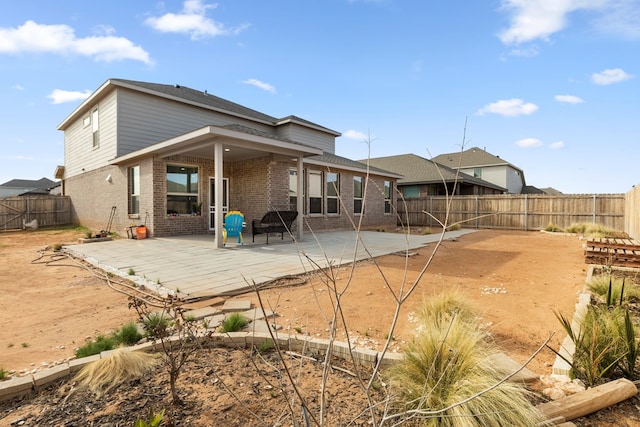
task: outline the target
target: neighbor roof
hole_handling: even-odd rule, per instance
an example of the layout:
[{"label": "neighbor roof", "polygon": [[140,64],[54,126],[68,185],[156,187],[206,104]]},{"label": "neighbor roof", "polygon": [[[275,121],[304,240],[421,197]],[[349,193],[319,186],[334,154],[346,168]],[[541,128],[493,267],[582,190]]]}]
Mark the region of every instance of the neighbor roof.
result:
[{"label": "neighbor roof", "polygon": [[6,182],[0,185],[0,187],[5,187],[26,189],[45,188],[49,188],[54,186],[58,183],[47,178],[44,177],[38,180],[14,179]]},{"label": "neighbor roof", "polygon": [[[506,191],[506,189],[489,182],[452,169],[448,167],[414,154],[404,154],[399,155],[368,159],[369,164],[376,167],[395,172],[405,176],[397,182],[401,185],[434,184],[445,182],[454,182],[472,184],[495,189],[502,191]],[[367,159],[359,161],[366,164]]]},{"label": "neighbor roof", "polygon": [[484,167],[491,166],[508,165],[515,169],[521,171],[520,169],[507,161],[486,151],[486,150],[477,147],[473,147],[461,152],[447,153],[436,156],[431,160],[454,169],[463,168]]},{"label": "neighbor roof", "polygon": [[[367,173],[367,165],[359,161],[356,161],[329,153],[325,152],[321,155],[317,155],[304,158],[304,163],[309,164],[313,164],[330,167],[334,166],[334,167],[363,173]],[[369,166],[369,171],[371,174],[390,177],[398,179],[403,175],[396,172],[373,166]]]}]

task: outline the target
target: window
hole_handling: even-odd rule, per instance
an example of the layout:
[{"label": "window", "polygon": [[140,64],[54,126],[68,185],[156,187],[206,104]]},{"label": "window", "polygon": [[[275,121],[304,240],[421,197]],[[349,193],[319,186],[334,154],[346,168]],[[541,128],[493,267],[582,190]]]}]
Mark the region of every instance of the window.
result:
[{"label": "window", "polygon": [[413,186],[403,186],[402,189],[403,194],[404,198],[408,198],[419,197],[420,193],[420,191],[419,186],[415,185]]},{"label": "window", "polygon": [[391,203],[392,205],[391,198],[392,194],[391,187],[391,182],[389,181],[384,181],[384,213],[391,213]]},{"label": "window", "polygon": [[321,171],[313,171],[309,171],[309,214],[323,214],[323,175]]},{"label": "window", "polygon": [[474,178],[482,178],[482,168],[474,168]]},{"label": "window", "polygon": [[190,214],[195,211],[196,205],[198,202],[198,168],[189,166],[167,165],[166,181],[167,191],[167,214]]},{"label": "window", "polygon": [[363,214],[363,178],[356,176],[353,178],[354,192],[354,214]]},{"label": "window", "polygon": [[326,175],[326,185],[327,205],[326,210],[327,214],[339,214],[339,174],[335,173],[327,172]]},{"label": "window", "polygon": [[95,108],[92,113],[92,120],[91,118],[92,126],[92,140],[93,148],[98,148],[100,143],[99,132],[99,119],[98,108]]},{"label": "window", "polygon": [[140,166],[129,167],[128,173],[129,189],[129,214],[140,214]]},{"label": "window", "polygon": [[291,169],[289,171],[289,198],[290,210],[297,211],[297,170]]}]

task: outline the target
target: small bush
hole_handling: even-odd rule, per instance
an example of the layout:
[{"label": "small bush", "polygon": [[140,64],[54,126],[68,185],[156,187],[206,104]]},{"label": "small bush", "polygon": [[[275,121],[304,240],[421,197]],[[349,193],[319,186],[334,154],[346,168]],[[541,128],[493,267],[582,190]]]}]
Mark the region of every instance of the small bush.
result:
[{"label": "small bush", "polygon": [[154,413],[150,408],[149,415],[149,421],[147,422],[141,419],[136,420],[134,427],[161,427],[164,415],[164,409],[157,413]]},{"label": "small bush", "polygon": [[116,340],[112,337],[107,337],[100,334],[96,339],[88,342],[84,345],[78,348],[75,352],[76,357],[80,358],[89,356],[99,354],[103,351],[113,350],[117,345]]},{"label": "small bush", "polygon": [[1,367],[0,368],[0,381],[8,379],[9,377],[10,376],[8,371]]},{"label": "small bush", "polygon": [[168,335],[168,330],[171,323],[171,319],[167,314],[163,313],[151,313],[143,320],[144,328],[148,336],[157,338],[164,337]]},{"label": "small bush", "polygon": [[452,224],[446,228],[446,231],[456,231],[461,229],[461,225],[459,224]]},{"label": "small bush", "polygon": [[128,275],[132,275],[131,276],[136,274],[134,269],[133,268],[129,268],[128,273]]},{"label": "small bush", "polygon": [[[445,295],[443,303],[437,301],[426,304],[420,312],[420,331],[404,352],[405,358],[389,371],[392,395],[396,396],[395,405],[397,411],[407,411],[407,416],[420,421],[421,426],[495,426],[502,425],[535,426],[540,424],[541,416],[527,399],[528,393],[523,386],[508,381],[495,386],[505,375],[496,368],[490,357],[497,351],[490,342],[486,333],[481,330],[476,321],[468,320],[477,318],[459,298]],[[460,405],[456,404],[484,390],[490,390]],[[429,414],[413,412],[414,410],[429,412]]]},{"label": "small bush", "polygon": [[232,313],[226,317],[224,321],[222,326],[222,330],[224,333],[241,331],[240,330],[248,324],[248,320],[243,316],[239,313]]},{"label": "small bush", "polygon": [[545,231],[550,232],[561,232],[563,231],[561,227],[560,228],[557,224],[551,223],[550,223],[545,227]]},{"label": "small bush", "polygon": [[614,278],[610,276],[597,276],[592,279],[588,285],[589,290],[601,300],[599,301],[606,304],[607,295],[610,293],[609,299],[619,303],[621,294],[623,295],[622,302],[639,301],[640,299],[640,289],[637,284],[627,281],[624,282],[624,292],[623,289],[623,279]]},{"label": "small bush", "polygon": [[134,345],[140,341],[143,337],[143,336],[138,329],[138,325],[134,322],[129,322],[113,334],[114,338],[117,344],[129,345]]}]

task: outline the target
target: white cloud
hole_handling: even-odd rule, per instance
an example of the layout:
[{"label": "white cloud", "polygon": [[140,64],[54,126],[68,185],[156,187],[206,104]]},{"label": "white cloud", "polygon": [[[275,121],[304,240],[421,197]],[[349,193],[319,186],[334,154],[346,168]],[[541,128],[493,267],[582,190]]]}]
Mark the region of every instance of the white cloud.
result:
[{"label": "white cloud", "polygon": [[261,89],[273,94],[277,93],[277,92],[274,86],[256,79],[251,78],[246,80],[241,82],[241,83],[255,86]]},{"label": "white cloud", "polygon": [[627,73],[623,70],[619,68],[614,69],[607,69],[602,71],[598,73],[593,73],[591,77],[591,81],[596,84],[601,85],[607,85],[624,81],[632,78],[633,76]]},{"label": "white cloud", "polygon": [[595,29],[603,33],[612,34],[634,39],[640,38],[640,5],[638,0],[611,0],[603,15],[594,20]]},{"label": "white cloud", "polygon": [[515,144],[516,145],[523,148],[531,148],[543,146],[543,142],[536,138],[527,138],[516,141]]},{"label": "white cloud", "polygon": [[510,27],[499,34],[501,41],[506,44],[517,44],[538,39],[547,40],[553,34],[564,29],[567,24],[567,17],[570,13],[582,10],[592,10],[603,9],[612,2],[622,0],[503,0],[501,9],[506,11],[510,16]]},{"label": "white cloud", "polygon": [[13,84],[12,88],[19,91],[23,91],[24,89],[24,87],[22,85],[18,84],[14,85]]},{"label": "white cloud", "polygon": [[158,17],[151,17],[146,19],[144,23],[161,32],[188,34],[192,40],[195,40],[207,37],[213,37],[237,33],[247,28],[247,25],[243,25],[236,28],[226,28],[224,24],[217,22],[206,16],[207,10],[216,8],[218,4],[206,4],[201,0],[186,0],[183,4],[183,10],[179,13],[167,13]]},{"label": "white cloud", "polygon": [[6,160],[34,160],[34,158],[30,156],[22,155],[4,155],[6,156],[1,156],[0,158]]},{"label": "white cloud", "polygon": [[482,115],[489,113],[497,114],[511,117],[523,115],[529,115],[537,111],[539,107],[532,103],[526,103],[521,99],[513,98],[515,99],[501,100],[486,105],[477,112],[478,115]]},{"label": "white cloud", "polygon": [[562,141],[559,141],[552,143],[548,146],[552,149],[561,149],[565,147],[565,143]]},{"label": "white cloud", "polygon": [[368,141],[370,137],[366,134],[362,132],[354,130],[348,130],[341,135],[345,137],[346,138],[361,141]]},{"label": "white cloud", "polygon": [[572,95],[556,95],[555,98],[556,101],[562,103],[577,104],[584,103],[584,101],[582,98]]},{"label": "white cloud", "polygon": [[67,91],[59,89],[54,89],[47,97],[51,99],[51,104],[59,104],[68,102],[72,102],[85,99],[91,95],[91,90],[85,90],[84,92],[76,91]]},{"label": "white cloud", "polygon": [[539,54],[539,50],[536,46],[532,46],[527,48],[522,48],[512,49],[509,53],[510,56],[523,57],[528,58],[537,56]]},{"label": "white cloud", "polygon": [[141,47],[134,44],[126,38],[109,35],[100,35],[81,38],[77,38],[72,27],[65,25],[43,25],[30,20],[16,28],[0,28],[0,53],[15,54],[26,52],[39,53],[51,53],[61,55],[80,55],[92,57],[96,60],[108,62],[128,59],[141,61],[148,64],[152,63],[148,53]]}]

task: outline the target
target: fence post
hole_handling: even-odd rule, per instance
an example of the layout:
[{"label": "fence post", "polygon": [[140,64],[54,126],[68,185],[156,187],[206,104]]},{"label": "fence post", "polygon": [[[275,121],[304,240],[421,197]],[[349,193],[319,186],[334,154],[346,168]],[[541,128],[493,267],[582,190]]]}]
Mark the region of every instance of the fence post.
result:
[{"label": "fence post", "polygon": [[429,199],[429,211],[431,215],[429,215],[429,227],[432,227],[433,225],[433,196],[430,196]]},{"label": "fence post", "polygon": [[595,224],[596,224],[596,217],[597,199],[597,195],[595,194],[593,194],[593,208],[592,223]]},{"label": "fence post", "polygon": [[476,229],[480,228],[479,227],[479,199],[477,195],[475,197],[475,215]]},{"label": "fence post", "polygon": [[26,220],[25,220],[27,223],[31,221],[30,216],[30,199],[29,197],[25,197],[26,209]]},{"label": "fence post", "polygon": [[528,195],[524,193],[524,231],[528,231]]}]

